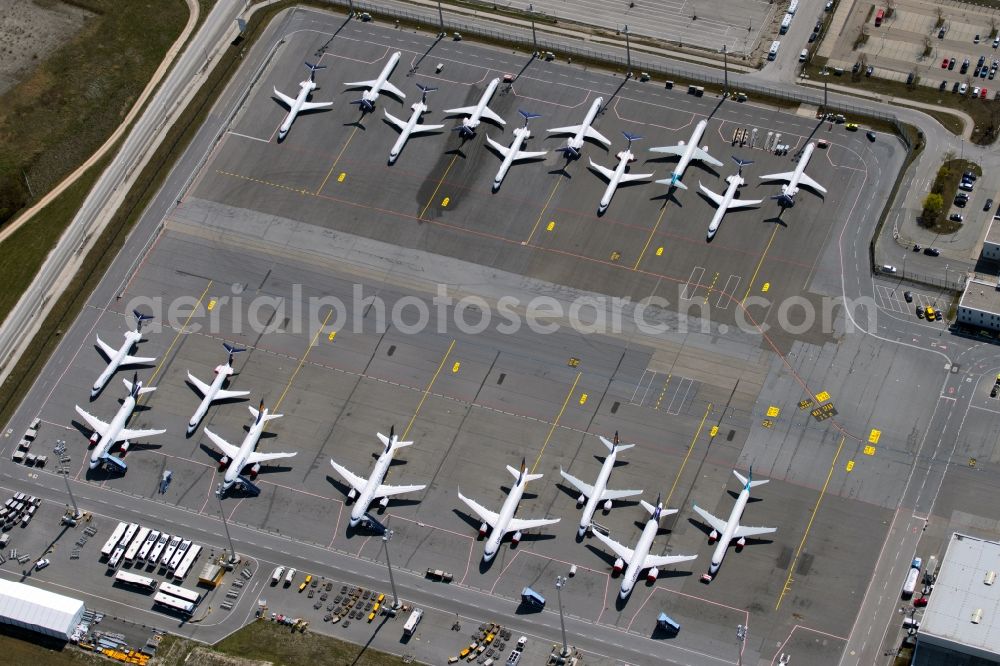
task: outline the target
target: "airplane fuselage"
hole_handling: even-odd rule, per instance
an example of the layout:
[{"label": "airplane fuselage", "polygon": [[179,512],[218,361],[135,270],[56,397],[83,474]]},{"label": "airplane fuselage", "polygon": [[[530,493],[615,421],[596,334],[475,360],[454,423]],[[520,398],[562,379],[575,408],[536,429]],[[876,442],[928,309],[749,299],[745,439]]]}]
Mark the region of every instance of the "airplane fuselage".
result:
[{"label": "airplane fuselage", "polygon": [[229,464],[224,475],[223,491],[228,490],[238,479],[247,463],[247,459],[255,450],[265,425],[267,413],[265,410],[259,419],[252,423],[244,439],[241,444],[237,455]]},{"label": "airplane fuselage", "polygon": [[619,595],[622,600],[627,599],[634,587],[643,567],[644,562],[648,554],[659,528],[659,521],[655,518],[651,518],[646,524],[634,549],[634,553],[624,573]]},{"label": "airplane fuselage", "polygon": [[498,514],[498,520],[484,546],[483,560],[487,562],[491,561],[498,551],[502,540],[506,533],[508,525],[515,514],[527,483],[523,478],[513,485]]},{"label": "airplane fuselage", "polygon": [[718,571],[720,567],[729,545],[735,534],[739,526],[739,521],[745,508],[750,496],[750,492],[748,488],[744,488],[741,492],[733,506],[724,531],[720,536],[712,556],[709,572],[712,576]]},{"label": "airplane fuselage", "polygon": [[229,363],[215,367],[215,378],[203,398],[190,420],[188,426],[187,431],[189,435],[196,429],[228,377],[235,373],[233,369]]},{"label": "airplane fuselage", "polygon": [[422,102],[417,102],[412,105],[413,111],[405,126],[401,131],[399,136],[390,151],[389,162],[393,164],[400,154],[413,130],[417,125],[422,114],[426,112],[429,108]]},{"label": "airplane fuselage", "polygon": [[671,178],[672,184],[675,184],[681,180],[696,151],[705,131],[707,124],[707,120],[702,120],[697,123],[687,144],[684,152],[672,173]]},{"label": "airplane fuselage", "polygon": [[110,452],[111,447],[114,446],[132,413],[136,404],[136,398],[131,394],[125,397],[121,406],[109,424],[106,435],[100,438],[92,451],[89,462],[90,469],[95,469],[100,466],[104,455]]},{"label": "airplane fuselage", "polygon": [[390,58],[372,87],[364,92],[362,96],[362,100],[368,103],[364,105],[366,109],[370,111],[374,108],[373,104],[377,100],[384,85],[388,79],[401,56],[400,52],[395,52]]},{"label": "airplane fuselage", "polygon": [[804,150],[791,178],[788,183],[782,186],[782,193],[787,197],[793,201],[799,189],[799,184],[802,176],[808,164],[810,158],[815,148],[815,144],[809,143]]},{"label": "airplane fuselage", "polygon": [[290,129],[297,115],[313,90],[315,90],[317,86],[315,82],[311,80],[305,80],[300,83],[300,90],[285,119],[279,128],[278,139],[283,140]]},{"label": "airplane fuselage", "polygon": [[593,486],[593,495],[587,498],[578,528],[578,536],[583,537],[591,525],[593,517],[598,507],[601,503],[601,497],[606,489],[608,480],[615,463],[617,455],[617,448],[606,457],[601,469]]},{"label": "airplane fuselage", "polygon": [[495,78],[491,80],[476,106],[472,114],[463,120],[463,135],[474,135],[474,130],[480,124],[482,114],[500,83],[500,78]]},{"label": "airplane fuselage", "polygon": [[377,460],[373,470],[352,509],[349,523],[351,527],[357,526],[364,518],[366,512],[374,498],[375,492],[381,484],[393,458],[394,451],[390,449],[381,453]]},{"label": "airplane fuselage", "polygon": [[526,127],[518,128],[513,131],[514,139],[509,148],[509,152],[504,156],[503,160],[494,180],[493,187],[495,190],[499,188],[504,178],[513,162],[515,157],[520,150],[523,144],[531,135],[530,130]]},{"label": "airplane fuselage", "polygon": [[618,153],[619,163],[610,179],[600,202],[598,212],[602,214],[606,211],[610,204],[612,198],[630,161],[635,159],[634,155],[627,149]]},{"label": "airplane fuselage", "polygon": [[583,147],[587,133],[593,122],[603,103],[603,98],[598,97],[592,104],[580,126],[579,131],[572,137],[567,140],[567,147],[572,149],[577,152]]},{"label": "airplane fuselage", "polygon": [[733,175],[727,178],[729,184],[725,193],[724,192],[722,203],[718,206],[709,226],[707,234],[707,240],[711,240],[717,232],[728,209],[729,204],[732,202],[738,189],[745,181],[738,175]]},{"label": "airplane fuselage", "polygon": [[118,369],[125,358],[134,350],[135,346],[141,339],[141,333],[137,331],[129,331],[124,334],[125,341],[122,345],[109,361],[108,365],[99,376],[92,387],[91,394],[92,398],[96,397]]}]

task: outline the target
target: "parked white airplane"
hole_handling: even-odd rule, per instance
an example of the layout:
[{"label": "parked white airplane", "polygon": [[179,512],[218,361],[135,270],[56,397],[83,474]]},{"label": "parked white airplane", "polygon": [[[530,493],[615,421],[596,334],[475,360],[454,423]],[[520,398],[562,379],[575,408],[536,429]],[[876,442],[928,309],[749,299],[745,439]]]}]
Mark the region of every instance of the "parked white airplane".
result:
[{"label": "parked white airplane", "polygon": [[470,507],[480,518],[483,522],[479,530],[480,536],[485,536],[488,526],[492,528],[492,532],[484,547],[483,561],[488,562],[495,556],[506,533],[515,532],[512,538],[514,544],[518,544],[522,536],[522,531],[558,523],[561,519],[518,519],[513,517],[525,489],[527,482],[542,478],[544,474],[527,474],[524,458],[519,471],[508,464],[507,469],[516,480],[502,506],[499,514],[488,510],[473,500],[466,497],[458,489],[458,497]]},{"label": "parked white airplane", "polygon": [[824,194],[828,191],[807,175],[804,171],[815,148],[815,143],[809,143],[805,148],[794,171],[760,176],[761,180],[771,181],[776,180],[789,181],[781,187],[782,194],[770,197],[779,201],[779,206],[790,207],[794,205],[794,199],[801,184]]},{"label": "parked white airplane", "polygon": [[734,199],[739,187],[745,184],[745,180],[740,176],[743,167],[753,163],[749,160],[742,160],[734,156],[732,157],[738,166],[738,172],[725,178],[729,185],[725,193],[721,196],[709,190],[699,182],[699,186],[702,192],[716,204],[717,209],[709,226],[707,234],[707,241],[711,241],[715,235],[725,215],[728,210],[752,207],[760,204],[763,200],[752,200]]},{"label": "parked white airplane", "polygon": [[734,505],[729,517],[725,522],[694,504],[693,509],[713,528],[710,537],[710,541],[718,539],[717,545],[713,553],[709,572],[701,577],[706,582],[710,582],[719,569],[730,543],[733,538],[738,538],[737,547],[742,548],[746,542],[746,538],[775,532],[777,528],[759,527],[746,527],[738,524],[750,496],[750,489],[769,482],[765,480],[752,481],[752,466],[746,478],[734,469],[734,474],[744,486]]},{"label": "parked white airplane", "polygon": [[494,192],[498,190],[507,172],[514,161],[544,157],[548,151],[520,151],[522,144],[532,135],[527,126],[530,119],[540,117],[540,115],[518,109],[518,113],[524,118],[524,126],[513,131],[514,138],[509,148],[502,146],[487,135],[487,143],[502,156],[503,160],[494,180],[493,187]]},{"label": "parked white airplane", "polygon": [[155,357],[139,357],[131,356],[130,353],[142,339],[141,330],[142,322],[153,319],[152,315],[144,315],[135,309],[133,313],[136,319],[136,327],[134,331],[129,331],[124,334],[125,341],[117,350],[104,343],[98,335],[96,338],[98,347],[108,361],[108,365],[99,376],[92,387],[90,395],[92,399],[98,395],[115,372],[121,367],[138,364],[151,363],[155,361]]},{"label": "parked white airplane", "polygon": [[589,485],[560,469],[560,475],[581,493],[577,504],[585,504],[578,530],[578,536],[582,538],[591,526],[594,513],[599,505],[603,502],[604,511],[609,511],[612,506],[612,500],[621,499],[641,494],[643,490],[607,490],[607,483],[615,464],[618,452],[632,448],[634,444],[620,445],[617,431],[612,442],[602,436],[598,438],[608,449],[609,453],[602,465],[601,469],[593,486]]},{"label": "parked white airplane", "polygon": [[650,148],[650,152],[663,153],[679,156],[680,160],[673,170],[670,178],[656,181],[658,183],[665,184],[682,189],[688,189],[681,181],[687,167],[692,160],[704,161],[714,166],[723,166],[721,162],[709,155],[707,145],[702,148],[698,148],[698,143],[702,138],[707,125],[707,120],[701,120],[696,125],[687,144],[682,141],[676,145]]},{"label": "parked white airplane", "polygon": [[[107,424],[76,405],[76,411],[93,430],[89,443],[93,450],[90,457],[89,466],[91,470],[103,465],[112,466],[122,472],[126,471],[127,465],[122,459],[127,451],[131,440],[148,437],[164,433],[165,429],[129,429],[125,427],[135,407],[137,397],[156,390],[154,387],[143,387],[135,372],[132,383],[124,378],[123,382],[129,391],[111,422]],[[121,457],[112,455],[110,451],[118,442],[122,442],[120,447]]]},{"label": "parked white airplane", "polygon": [[215,377],[211,385],[206,384],[195,377],[188,370],[188,379],[196,388],[203,398],[190,420],[187,427],[187,432],[189,436],[196,430],[212,402],[220,400],[248,395],[250,391],[237,391],[221,389],[224,383],[234,372],[232,365],[234,354],[242,352],[246,350],[224,343],[224,347],[228,353],[228,359],[226,364],[215,367]]},{"label": "parked white airplane", "polygon": [[422,91],[421,100],[412,105],[413,112],[409,119],[405,122],[391,115],[388,111],[384,110],[385,117],[400,130],[400,134],[390,151],[389,158],[389,165],[394,163],[411,135],[441,129],[445,125],[423,125],[418,123],[421,115],[427,111],[426,98],[427,94],[438,89],[417,83],[418,88]]},{"label": "parked white airplane", "polygon": [[305,111],[332,106],[333,102],[313,102],[307,101],[311,94],[317,87],[314,78],[316,70],[326,68],[321,65],[314,65],[307,62],[305,64],[310,70],[310,79],[300,82],[300,90],[297,97],[293,99],[274,88],[274,94],[290,109],[278,132],[278,140],[282,141],[286,136],[292,124],[299,113]]},{"label": "parked white airplane", "polygon": [[[220,463],[220,469],[226,468],[222,486],[222,494],[235,484],[254,496],[259,495],[260,489],[252,482],[256,477],[260,469],[260,463],[277,459],[294,457],[297,453],[259,453],[255,451],[259,439],[267,422],[281,417],[281,414],[269,414],[262,400],[258,409],[247,407],[255,419],[239,447],[232,445],[206,427],[204,432],[223,454]],[[243,469],[248,465],[252,466],[248,474],[249,478],[243,475]]]},{"label": "parked white airplane", "polygon": [[394,453],[399,449],[414,444],[410,441],[399,441],[392,427],[388,437],[380,433],[376,434],[386,448],[379,456],[369,477],[365,479],[351,472],[346,468],[331,459],[331,465],[351,487],[348,496],[351,500],[357,498],[351,512],[350,526],[355,527],[363,520],[370,504],[377,499],[383,508],[387,506],[390,496],[422,490],[427,485],[414,485],[400,486],[386,485],[382,483],[392,461]]},{"label": "parked white airplane", "polygon": [[462,125],[453,129],[459,132],[460,136],[466,140],[475,136],[475,131],[483,117],[504,127],[506,123],[500,116],[488,108],[488,104],[501,81],[499,78],[494,78],[489,83],[478,103],[474,106],[456,108],[446,110],[445,113],[449,115],[468,115],[469,117],[463,120]]},{"label": "parked white airplane", "polygon": [[580,125],[571,126],[549,129],[548,132],[554,134],[574,134],[566,142],[565,146],[559,149],[568,159],[575,159],[579,157],[586,138],[597,140],[607,146],[611,146],[611,141],[591,126],[603,103],[603,98],[598,97],[592,104],[583,121]]},{"label": "parked white airplane", "polygon": [[626,132],[622,132],[628,141],[628,146],[617,154],[619,163],[614,171],[596,164],[590,158],[590,167],[598,172],[608,181],[608,185],[602,197],[598,210],[599,215],[606,211],[618,186],[623,183],[649,179],[654,173],[638,174],[625,173],[628,164],[636,159],[630,149],[632,142],[643,137]]},{"label": "parked white airplane", "polygon": [[651,517],[644,527],[634,550],[626,547],[600,532],[595,530],[594,535],[616,553],[617,558],[612,568],[617,576],[627,564],[622,581],[619,596],[623,601],[628,598],[642,570],[648,569],[647,579],[650,584],[658,578],[659,568],[696,559],[698,555],[684,555],[658,556],[648,554],[659,529],[659,517],[675,514],[678,510],[664,510],[659,496],[655,507],[642,500],[641,505],[649,512]]},{"label": "parked white airplane", "polygon": [[363,112],[374,112],[374,104],[383,90],[395,96],[401,100],[405,99],[405,94],[391,83],[388,80],[402,54],[398,51],[393,53],[378,77],[374,80],[345,83],[344,86],[349,89],[354,88],[368,88],[360,99],[349,103],[359,105]]}]

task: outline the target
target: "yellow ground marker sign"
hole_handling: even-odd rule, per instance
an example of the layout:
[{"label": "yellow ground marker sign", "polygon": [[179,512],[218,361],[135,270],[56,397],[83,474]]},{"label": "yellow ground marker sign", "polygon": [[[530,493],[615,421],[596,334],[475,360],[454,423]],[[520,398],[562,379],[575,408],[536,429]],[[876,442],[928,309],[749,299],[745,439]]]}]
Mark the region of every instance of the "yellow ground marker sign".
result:
[{"label": "yellow ground marker sign", "polygon": [[824,402],[830,399],[830,395],[827,391],[822,391],[815,396],[817,402],[820,403]]},{"label": "yellow ground marker sign", "polygon": [[579,399],[579,405],[583,405],[587,402],[588,398],[588,394],[586,393],[582,393]]},{"label": "yellow ground marker sign", "polygon": [[713,438],[718,434],[719,428],[718,426],[712,426],[709,432],[709,437]]},{"label": "yellow ground marker sign", "polygon": [[657,256],[662,256],[664,251],[664,247],[661,246],[656,249],[655,254]]},{"label": "yellow ground marker sign", "polygon": [[214,308],[217,302],[217,300],[213,298],[214,299],[211,299],[207,305],[207,310],[211,312]]},{"label": "yellow ground marker sign", "polygon": [[341,172],[338,176],[337,180],[341,183],[346,179],[346,172]]},{"label": "yellow ground marker sign", "polygon": [[550,232],[554,230],[555,226],[555,221],[553,220],[548,223],[545,230]]},{"label": "yellow ground marker sign", "polygon": [[847,472],[851,472],[853,469],[855,464],[853,460],[849,460],[851,461],[848,461],[845,468]]},{"label": "yellow ground marker sign", "polygon": [[770,287],[770,283],[769,282],[765,282],[762,287],[762,292],[764,293],[768,292]]},{"label": "yellow ground marker sign", "polygon": [[331,331],[328,336],[328,340],[332,342],[335,339],[336,335],[336,331]]},{"label": "yellow ground marker sign", "polygon": [[450,197],[444,197],[441,203],[442,208],[443,207],[447,207],[449,205],[450,201]]},{"label": "yellow ground marker sign", "polygon": [[872,429],[868,438],[868,442],[872,444],[878,444],[881,435],[881,431],[876,429]]},{"label": "yellow ground marker sign", "polygon": [[772,405],[768,407],[767,414],[768,417],[775,418],[779,416],[780,412],[780,408]]},{"label": "yellow ground marker sign", "polygon": [[871,456],[875,455],[876,449],[876,447],[871,445],[866,445],[863,451],[865,455]]},{"label": "yellow ground marker sign", "polygon": [[459,371],[461,363],[456,361],[453,365],[452,370],[453,373],[457,373]]}]

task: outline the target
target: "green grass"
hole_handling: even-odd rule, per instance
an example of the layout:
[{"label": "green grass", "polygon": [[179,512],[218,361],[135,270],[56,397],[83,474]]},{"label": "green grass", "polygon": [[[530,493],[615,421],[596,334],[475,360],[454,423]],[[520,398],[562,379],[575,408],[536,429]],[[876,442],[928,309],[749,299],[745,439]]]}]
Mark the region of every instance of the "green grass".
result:
[{"label": "green grass", "polygon": [[72,0],[73,4],[95,14],[62,47],[50,54],[23,80],[0,97],[0,227],[33,201],[21,172],[27,175],[35,198],[41,197],[93,153],[122,121],[162,60],[168,48],[180,33],[188,17],[187,4],[182,0]]},{"label": "green grass", "polygon": [[31,635],[18,637],[6,634],[4,628],[4,633],[0,633],[0,653],[4,654],[3,663],[18,666],[32,664],[39,666],[106,666],[112,663],[108,658],[73,647],[66,646],[61,649],[51,649],[35,645],[32,641],[38,637]]},{"label": "green grass", "polygon": [[943,209],[936,219],[928,220],[921,219],[919,222],[922,226],[940,234],[947,234],[956,232],[962,224],[947,219],[945,215],[951,207],[957,192],[959,183],[963,174],[967,171],[971,171],[978,176],[982,176],[982,170],[979,165],[965,159],[947,159],[938,170],[930,191],[941,195],[944,203]]}]

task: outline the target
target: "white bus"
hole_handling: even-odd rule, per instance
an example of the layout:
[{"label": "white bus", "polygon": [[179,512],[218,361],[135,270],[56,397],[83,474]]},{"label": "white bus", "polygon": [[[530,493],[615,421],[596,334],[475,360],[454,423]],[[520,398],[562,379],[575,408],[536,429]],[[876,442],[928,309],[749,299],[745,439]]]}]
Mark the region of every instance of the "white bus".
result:
[{"label": "white bus", "polygon": [[192,545],[188,550],[178,566],[174,569],[173,578],[177,580],[183,580],[186,576],[190,568],[199,555],[202,547],[198,545]]},{"label": "white bus", "polygon": [[786,13],[781,22],[779,30],[779,34],[786,34],[789,28],[792,21],[793,15],[790,13]]},{"label": "white bus", "polygon": [[173,611],[190,615],[194,610],[194,604],[179,598],[159,592],[154,595],[154,605],[159,605]]},{"label": "white bus", "polygon": [[161,593],[170,595],[189,602],[196,605],[201,598],[200,594],[192,590],[164,582],[160,582],[158,590]]},{"label": "white bus", "polygon": [[191,545],[191,541],[184,539],[177,548],[168,564],[168,569],[173,570],[177,568]]},{"label": "white bus", "polygon": [[120,583],[124,585],[146,593],[151,593],[156,590],[157,585],[155,580],[151,578],[123,571],[118,571],[115,576],[115,582]]},{"label": "white bus", "polygon": [[160,566],[167,567],[174,553],[181,541],[181,537],[177,536],[171,537],[171,539],[159,561]]},{"label": "white bus", "polygon": [[159,531],[153,530],[148,536],[138,552],[137,556],[139,560],[145,561],[149,554],[152,548],[156,543],[160,535]]},{"label": "white bus", "polygon": [[149,564],[156,564],[165,547],[171,535],[164,533],[160,535],[159,539],[152,549],[148,559]]},{"label": "white bus", "polygon": [[423,615],[423,609],[417,608],[413,610],[403,628],[403,632],[404,636],[412,636]]},{"label": "white bus", "polygon": [[109,569],[114,569],[118,567],[123,557],[125,549],[119,546],[114,551],[107,563]]},{"label": "white bus", "polygon": [[127,524],[124,522],[120,522],[101,550],[101,556],[107,558],[111,555],[127,528]]},{"label": "white bus", "polygon": [[768,52],[767,59],[771,61],[775,60],[780,47],[780,40],[774,40]]},{"label": "white bus", "polygon": [[787,13],[793,15],[796,13],[799,2],[799,0],[791,0],[790,4],[787,10]]},{"label": "white bus", "polygon": [[127,529],[118,545],[123,549],[127,549],[138,531],[139,525],[135,523],[129,524]]},{"label": "white bus", "polygon": [[147,539],[150,529],[145,527],[141,527],[134,539],[128,547],[125,552],[124,558],[125,562],[131,564],[134,560],[139,550]]}]

